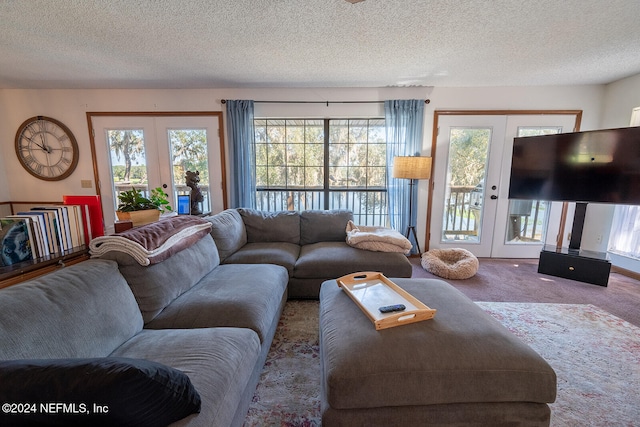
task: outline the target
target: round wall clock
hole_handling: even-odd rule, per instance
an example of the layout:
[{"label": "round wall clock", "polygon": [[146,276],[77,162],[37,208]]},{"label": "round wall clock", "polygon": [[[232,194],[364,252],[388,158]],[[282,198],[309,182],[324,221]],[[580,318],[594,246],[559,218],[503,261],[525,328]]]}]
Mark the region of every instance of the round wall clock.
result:
[{"label": "round wall clock", "polygon": [[73,172],[77,165],[79,156],[77,142],[71,131],[61,122],[53,118],[42,116],[37,116],[28,119],[19,127],[15,139],[15,148],[18,159],[23,167],[32,175],[40,179],[48,181],[55,181],[65,179]]}]

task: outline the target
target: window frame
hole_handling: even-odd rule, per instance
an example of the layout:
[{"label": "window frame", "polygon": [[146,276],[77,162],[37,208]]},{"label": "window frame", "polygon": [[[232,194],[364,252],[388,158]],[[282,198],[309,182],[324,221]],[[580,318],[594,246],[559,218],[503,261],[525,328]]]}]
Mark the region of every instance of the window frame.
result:
[{"label": "window frame", "polygon": [[[305,119],[256,117],[254,121],[255,148],[256,156],[255,166],[256,176],[256,209],[272,211],[285,209],[290,210],[321,209],[326,210],[362,206],[364,200],[365,208],[354,212],[354,218],[363,219],[360,224],[381,225],[388,225],[387,183],[386,130],[384,117],[350,118],[303,118]],[[262,151],[268,149],[269,121],[286,127],[280,134],[278,144],[284,144],[285,154],[281,157],[286,159],[287,131],[289,122],[306,127],[307,122],[315,122],[322,125],[322,139],[323,151],[322,166],[304,163],[302,165],[290,166],[286,163],[282,166],[269,164],[269,154]],[[288,182],[286,169],[291,167],[302,167],[306,174],[308,168],[320,168],[322,175],[321,185],[309,185],[305,178],[302,186]],[[271,191],[294,192],[304,193],[302,197],[314,199],[313,193],[321,193],[321,201],[314,200],[308,204],[292,202],[289,195],[287,202],[274,203],[262,202],[260,193]],[[341,162],[334,162],[335,154],[331,149],[339,143],[344,145],[347,153],[357,149],[366,151],[365,163],[353,164],[348,158]],[[269,167],[285,167],[285,184],[269,185]],[[355,168],[364,168],[364,183],[352,184],[349,180]],[[337,172],[336,168],[342,168],[347,180],[343,185],[336,184],[332,171]],[[346,126],[345,140],[335,141],[336,130],[333,126]],[[365,141],[352,139],[351,129],[365,129]],[[370,150],[377,150],[376,165],[370,165]],[[265,168],[266,182],[258,177],[261,168]],[[305,137],[304,144],[317,144],[317,142],[308,142],[306,129],[302,132]],[[376,185],[372,173],[378,172],[377,178],[381,184]],[[370,211],[370,205],[380,207],[376,212]],[[372,134],[378,135],[375,141],[370,140]],[[380,149],[379,145],[384,145],[384,150]],[[267,158],[267,164],[261,163]],[[345,201],[339,202],[340,197]]]}]

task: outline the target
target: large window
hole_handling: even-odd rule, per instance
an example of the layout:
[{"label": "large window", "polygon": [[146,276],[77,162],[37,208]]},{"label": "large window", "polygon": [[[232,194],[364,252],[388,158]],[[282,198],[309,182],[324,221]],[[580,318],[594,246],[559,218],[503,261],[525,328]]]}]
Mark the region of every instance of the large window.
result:
[{"label": "large window", "polygon": [[613,253],[638,260],[640,260],[640,206],[616,206],[613,220],[613,224],[609,242],[609,246],[608,250]]},{"label": "large window", "polygon": [[384,119],[256,119],[254,123],[256,151],[256,209],[269,211],[319,209],[348,209],[353,211],[356,223],[363,225],[386,225],[388,217],[386,191],[386,136]]}]

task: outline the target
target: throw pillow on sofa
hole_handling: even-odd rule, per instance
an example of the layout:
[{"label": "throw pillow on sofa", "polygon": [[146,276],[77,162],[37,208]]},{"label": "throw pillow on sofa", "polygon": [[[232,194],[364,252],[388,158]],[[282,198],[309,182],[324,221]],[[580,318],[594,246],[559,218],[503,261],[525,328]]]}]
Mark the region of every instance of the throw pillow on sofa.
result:
[{"label": "throw pillow on sofa", "polygon": [[295,211],[289,211],[269,212],[243,208],[237,208],[244,222],[247,236],[248,243],[267,242],[283,242],[295,244],[299,244],[300,238],[300,214]]},{"label": "throw pillow on sofa", "polygon": [[0,417],[0,425],[22,426],[45,425],[63,426],[81,425],[104,426],[164,426],[200,411],[201,399],[187,375],[176,369],[148,360],[111,357],[85,359],[56,359],[0,361],[0,401],[3,405]]},{"label": "throw pillow on sofa", "polygon": [[307,210],[300,213],[300,244],[304,245],[322,242],[327,242],[331,241],[344,242],[346,238],[346,226],[349,221],[353,219],[353,213],[348,210]]}]

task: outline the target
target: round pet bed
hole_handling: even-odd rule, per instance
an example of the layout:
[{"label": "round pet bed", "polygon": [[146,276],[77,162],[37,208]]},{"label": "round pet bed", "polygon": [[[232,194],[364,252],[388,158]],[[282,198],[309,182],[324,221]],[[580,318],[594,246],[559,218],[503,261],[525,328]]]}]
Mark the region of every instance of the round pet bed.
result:
[{"label": "round pet bed", "polygon": [[479,267],[479,263],[477,258],[472,253],[465,249],[459,248],[454,248],[450,249],[433,249],[422,254],[421,259],[421,265],[427,271],[437,276],[448,279],[467,279],[475,275]]}]

